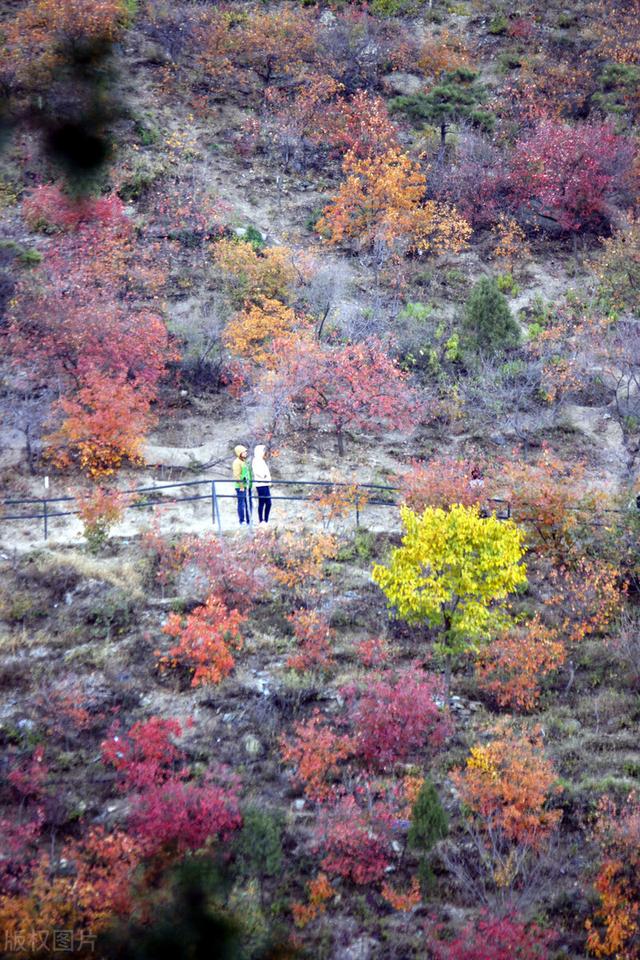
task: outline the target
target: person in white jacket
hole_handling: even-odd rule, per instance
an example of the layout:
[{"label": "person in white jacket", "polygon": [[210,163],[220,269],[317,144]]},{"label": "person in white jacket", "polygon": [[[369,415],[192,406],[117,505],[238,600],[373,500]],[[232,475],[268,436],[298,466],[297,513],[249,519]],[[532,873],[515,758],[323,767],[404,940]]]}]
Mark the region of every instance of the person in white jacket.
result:
[{"label": "person in white jacket", "polygon": [[252,462],[252,468],[253,480],[258,497],[258,513],[259,523],[268,522],[272,503],[270,490],[271,474],[268,466],[265,460],[265,451],[266,449],[264,445],[257,445],[254,450],[254,454]]}]

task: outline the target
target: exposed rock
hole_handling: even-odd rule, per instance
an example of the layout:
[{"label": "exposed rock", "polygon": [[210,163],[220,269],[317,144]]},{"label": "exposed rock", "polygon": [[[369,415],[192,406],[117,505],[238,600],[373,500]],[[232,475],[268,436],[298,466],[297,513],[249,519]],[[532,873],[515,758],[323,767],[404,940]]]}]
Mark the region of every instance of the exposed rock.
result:
[{"label": "exposed rock", "polygon": [[246,754],[251,758],[255,758],[261,755],[263,751],[262,745],[259,739],[252,734],[246,734],[243,738],[243,748]]},{"label": "exposed rock", "polygon": [[339,954],[335,954],[335,960],[364,960],[370,960],[374,951],[379,945],[378,941],[370,937],[361,937],[346,948],[340,950]]},{"label": "exposed rock", "polygon": [[400,95],[411,96],[416,94],[424,89],[424,79],[414,74],[401,72],[392,72],[385,77],[383,81],[383,85],[389,93],[394,93]]},{"label": "exposed rock", "polygon": [[574,404],[565,404],[561,409],[558,415],[558,425],[567,430],[579,433],[594,443],[605,460],[620,470],[624,470],[628,459],[624,441],[624,435],[620,423],[611,417],[609,411],[595,407],[585,407]]},{"label": "exposed rock", "polygon": [[189,448],[164,446],[147,443],[143,445],[142,456],[147,464],[157,466],[180,467],[197,467],[209,463],[216,455],[214,446],[210,444]]}]

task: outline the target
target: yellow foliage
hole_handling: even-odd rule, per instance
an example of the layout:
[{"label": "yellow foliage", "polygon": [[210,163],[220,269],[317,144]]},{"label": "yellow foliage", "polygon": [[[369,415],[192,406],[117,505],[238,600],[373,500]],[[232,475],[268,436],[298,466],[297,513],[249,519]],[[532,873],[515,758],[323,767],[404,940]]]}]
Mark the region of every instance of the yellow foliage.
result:
[{"label": "yellow foliage", "polygon": [[296,278],[292,252],[287,246],[268,247],[258,253],[249,242],[223,239],[216,242],[213,247],[213,259],[217,266],[230,277],[239,297],[256,301],[265,298],[280,300],[286,299],[289,288]]},{"label": "yellow foliage", "polygon": [[337,244],[352,239],[356,239],[364,250],[383,244],[394,254],[459,251],[465,247],[472,232],[471,226],[452,207],[426,200],[426,178],[418,163],[395,147],[381,155],[360,159],[351,151],[344,159],[343,168],[346,178],[334,199],[325,209],[315,228],[331,243]]},{"label": "yellow foliage", "polygon": [[522,560],[524,554],[523,533],[512,521],[501,521],[494,517],[481,517],[477,507],[454,504],[447,510],[429,507],[419,516],[406,507],[401,507],[401,515],[406,532],[399,547],[392,552],[388,565],[374,565],[372,579],[382,588],[390,603],[407,622],[417,624],[425,622],[444,631],[444,643],[436,644],[435,649],[447,653],[477,648],[477,641],[485,639],[508,621],[504,605],[499,603],[526,581],[526,568]]},{"label": "yellow foliage", "polygon": [[273,340],[285,337],[292,333],[296,319],[294,311],[278,300],[264,299],[258,304],[246,303],[244,309],[233,318],[224,331],[223,341],[234,355],[253,361],[257,365],[272,368],[275,362],[270,346]]}]

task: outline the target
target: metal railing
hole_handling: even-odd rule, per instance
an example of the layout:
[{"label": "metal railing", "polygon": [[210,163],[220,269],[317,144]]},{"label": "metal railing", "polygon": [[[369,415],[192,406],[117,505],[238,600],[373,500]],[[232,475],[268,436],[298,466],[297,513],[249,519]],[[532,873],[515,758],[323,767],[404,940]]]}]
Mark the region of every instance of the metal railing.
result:
[{"label": "metal railing", "polygon": [[[234,481],[227,478],[205,478],[197,480],[190,480],[136,487],[118,492],[133,499],[124,506],[124,511],[174,506],[208,500],[211,505],[211,522],[221,535],[223,531],[223,520],[219,501],[237,499],[236,492],[226,493],[220,488],[234,486]],[[368,507],[396,508],[399,504],[397,496],[399,487],[384,484],[302,480],[277,480],[271,484],[276,487],[292,488],[296,492],[269,495],[272,501],[296,502],[318,502],[317,496],[297,492],[322,488],[328,492],[340,488],[349,488],[356,491],[353,500],[353,513],[356,526],[360,525],[362,511]],[[59,518],[78,516],[81,512],[77,505],[91,497],[83,496],[12,498],[0,499],[0,523],[7,521],[38,521],[42,523],[44,540],[48,540],[52,521]],[[484,515],[494,514],[499,520],[514,519],[520,522],[535,521],[535,517],[513,514],[511,502],[505,498],[487,497],[481,505]],[[603,515],[626,513],[624,509],[600,507],[596,512],[586,507],[575,506],[568,508],[573,512],[591,514],[587,524],[594,527],[607,525]],[[249,522],[253,520],[253,507],[256,499],[253,495],[247,503]],[[632,512],[640,511],[640,495],[626,508]],[[176,491],[186,489],[195,491],[187,495],[177,495]],[[360,497],[356,493],[360,490],[366,493]]]},{"label": "metal railing", "polygon": [[[227,499],[237,500],[236,492],[226,493],[221,491],[221,485],[230,486],[234,481],[224,478],[208,478],[139,487],[120,491],[125,497],[136,498],[133,502],[125,504],[124,511],[175,505],[209,500],[211,507],[211,522],[220,534],[224,531],[219,501]],[[90,498],[81,496],[10,498],[0,500],[0,522],[11,521],[38,521],[42,523],[44,541],[49,538],[51,524],[54,519],[80,515],[78,504]],[[303,488],[324,488],[328,492],[338,488],[349,488],[355,490],[353,509],[356,527],[360,525],[362,511],[368,507],[398,507],[396,495],[399,488],[390,485],[370,483],[351,484],[342,482],[299,480],[278,480],[273,482],[273,487]],[[296,493],[271,494],[271,501],[302,502],[317,502],[317,497]],[[497,498],[487,498],[487,504],[493,503],[497,506],[496,515],[503,519],[511,518],[511,507],[508,501]],[[251,524],[253,516],[253,507],[256,497],[247,498],[248,517]],[[194,493],[184,496],[177,496],[174,492],[184,488],[192,489]],[[361,498],[356,494],[359,490],[365,492]],[[174,491],[173,496],[166,491]],[[68,505],[72,508],[64,509]]]}]

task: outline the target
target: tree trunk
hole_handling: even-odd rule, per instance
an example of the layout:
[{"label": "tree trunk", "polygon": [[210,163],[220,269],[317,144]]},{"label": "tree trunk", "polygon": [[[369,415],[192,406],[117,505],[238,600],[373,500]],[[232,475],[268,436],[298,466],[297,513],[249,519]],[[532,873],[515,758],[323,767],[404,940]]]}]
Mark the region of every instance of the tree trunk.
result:
[{"label": "tree trunk", "polygon": [[344,438],[343,433],[342,426],[336,426],[337,449],[338,455],[341,459],[344,455]]}]

